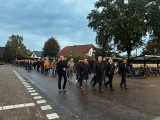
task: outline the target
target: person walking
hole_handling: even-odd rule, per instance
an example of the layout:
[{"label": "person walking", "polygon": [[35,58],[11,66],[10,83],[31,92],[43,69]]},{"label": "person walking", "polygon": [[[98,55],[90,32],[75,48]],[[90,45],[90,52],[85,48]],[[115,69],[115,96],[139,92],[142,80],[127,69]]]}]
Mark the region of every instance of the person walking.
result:
[{"label": "person walking", "polygon": [[28,60],[28,70],[31,70],[31,66],[32,66],[31,60]]},{"label": "person walking", "polygon": [[26,58],[24,65],[26,68],[27,71],[28,63],[28,62]]},{"label": "person walking", "polygon": [[95,57],[92,57],[92,61],[90,61],[89,65],[90,63],[90,67],[92,74],[92,78],[90,83],[91,85],[94,80],[94,79],[93,66],[95,62]]},{"label": "person walking", "polygon": [[76,73],[76,81],[74,82],[79,83],[77,82],[79,78],[78,73],[79,68],[80,58],[79,60],[76,64],[76,69],[75,67]]},{"label": "person walking", "polygon": [[35,71],[36,65],[36,60],[34,60],[33,65]]},{"label": "person walking", "polygon": [[78,72],[79,76],[81,79],[83,83],[82,88],[83,93],[86,94],[85,87],[86,89],[86,85],[88,78],[88,74],[89,72],[91,77],[92,75],[92,73],[90,69],[90,65],[88,63],[86,58],[85,58],[83,63],[79,66],[79,68]]},{"label": "person walking", "polygon": [[80,76],[79,78],[80,75],[78,73],[79,67],[83,62],[83,58],[80,58],[80,62],[76,64],[78,65],[76,67],[77,71],[78,81],[77,83],[79,83],[79,85],[82,89],[82,80]]},{"label": "person walking", "polygon": [[127,72],[130,76],[129,71],[129,69],[127,64],[127,60],[125,57],[123,60],[123,64],[122,62],[119,66],[119,73],[122,77],[121,84],[120,82],[120,87],[123,88],[123,83],[126,90],[127,89],[129,88],[126,86],[126,78]]},{"label": "person walking", "polygon": [[40,64],[41,64],[39,58],[38,61],[36,63],[37,68],[37,72],[39,72]]},{"label": "person walking", "polygon": [[62,91],[61,88],[61,81],[63,75],[64,80],[63,87],[63,91],[66,92],[65,88],[66,86],[67,79],[66,74],[67,68],[67,64],[64,60],[64,56],[60,56],[60,60],[57,65],[58,72],[59,80],[58,78],[58,83],[59,91],[61,92]]},{"label": "person walking", "polygon": [[107,87],[107,85],[110,84],[110,89],[113,90],[114,90],[112,85],[113,77],[115,69],[115,65],[113,64],[113,60],[111,59],[110,58],[107,66],[105,70],[106,77],[107,75],[109,79],[109,81],[105,83],[106,89]]},{"label": "person walking", "polygon": [[103,57],[103,62],[102,60],[104,67],[104,73],[103,78],[105,84],[106,80],[105,70],[108,64],[106,60],[106,57]]},{"label": "person walking", "polygon": [[44,71],[44,59],[42,59],[41,64],[41,73],[45,72]]},{"label": "person walking", "polygon": [[94,87],[99,81],[99,91],[102,92],[103,92],[102,87],[102,83],[104,72],[104,66],[102,61],[102,57],[100,55],[98,58],[98,61],[95,62],[93,68],[94,75],[95,77],[94,82],[92,88],[93,90],[94,88]]},{"label": "person walking", "polygon": [[50,64],[48,60],[46,60],[44,64],[45,72],[46,76],[48,73],[48,71],[50,67]]},{"label": "person walking", "polygon": [[73,59],[71,59],[67,64],[68,70],[67,68],[68,72],[67,70],[68,75],[67,76],[69,81],[69,79],[70,75],[71,77],[71,81],[73,81],[73,76],[74,68],[75,62],[74,64]]},{"label": "person walking", "polygon": [[56,75],[56,69],[57,65],[56,60],[53,60],[52,65],[51,63],[51,67],[54,69],[52,71],[53,75]]}]

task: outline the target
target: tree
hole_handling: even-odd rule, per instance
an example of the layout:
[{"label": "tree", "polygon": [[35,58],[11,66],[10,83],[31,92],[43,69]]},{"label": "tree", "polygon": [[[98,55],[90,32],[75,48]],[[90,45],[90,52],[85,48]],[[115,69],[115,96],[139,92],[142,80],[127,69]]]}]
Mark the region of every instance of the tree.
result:
[{"label": "tree", "polygon": [[127,2],[129,3],[124,3],[124,0],[115,0],[117,1],[111,0],[100,0],[95,3],[95,7],[96,9],[91,12],[87,17],[89,21],[88,27],[90,27],[97,34],[96,37],[96,43],[103,48],[105,48],[101,46],[104,44],[111,44],[113,43],[120,52],[126,52],[127,50],[128,58],[130,55],[132,50],[139,48],[143,46],[145,40],[141,38],[146,37],[146,33],[148,29],[147,23],[145,18],[146,16],[146,7],[145,7],[147,3],[145,0],[138,0],[140,1],[134,0]]},{"label": "tree", "polygon": [[18,53],[16,53],[17,55],[17,59],[19,60],[23,58],[23,53],[19,48],[16,52]]},{"label": "tree", "polygon": [[26,46],[24,46],[23,42],[22,44],[23,40],[23,36],[15,35],[11,34],[13,35],[9,37],[9,40],[11,48],[13,53],[13,57],[16,58],[16,52],[19,48],[23,53],[24,54],[26,50]]},{"label": "tree", "polygon": [[56,57],[58,54],[60,50],[60,46],[58,42],[55,38],[52,37],[50,38],[44,43],[43,52],[43,56],[44,56],[47,57],[45,56],[52,57]]},{"label": "tree", "polygon": [[154,40],[150,40],[146,43],[145,47],[144,47],[142,52],[141,55],[160,55],[160,47],[159,49],[158,47],[159,51],[158,49],[157,51],[157,46],[159,46],[160,46],[160,43],[157,44],[159,45],[157,45],[156,41],[155,43]]},{"label": "tree", "polygon": [[31,57],[32,51],[31,52],[28,48],[28,51],[27,49],[24,55],[24,57],[29,58]]},{"label": "tree", "polygon": [[3,53],[3,57],[4,61],[9,62],[13,60],[14,58],[11,46],[10,47],[10,42],[8,40],[7,42],[4,49]]},{"label": "tree", "polygon": [[[160,41],[160,21],[159,23],[160,17],[160,1],[158,0],[149,0],[147,1],[151,3],[147,5],[147,11],[148,15],[147,13],[146,18],[148,22],[149,30],[150,40],[148,44],[152,44],[153,47],[154,45],[154,48],[150,48],[155,50],[155,52],[153,53],[158,54],[160,50],[160,43],[159,45]],[[150,47],[148,45],[147,45],[147,47]],[[145,48],[147,49],[149,48],[147,48]]]}]

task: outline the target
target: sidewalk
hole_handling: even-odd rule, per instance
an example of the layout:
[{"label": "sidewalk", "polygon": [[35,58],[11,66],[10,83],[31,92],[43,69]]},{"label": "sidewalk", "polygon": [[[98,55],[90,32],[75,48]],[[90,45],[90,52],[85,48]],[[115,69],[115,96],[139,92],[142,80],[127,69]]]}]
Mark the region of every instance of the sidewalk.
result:
[{"label": "sidewalk", "polygon": [[48,120],[48,119],[52,120],[59,117],[53,110],[39,94],[27,83],[25,81],[16,71],[8,70],[1,70],[0,68],[0,120]]}]

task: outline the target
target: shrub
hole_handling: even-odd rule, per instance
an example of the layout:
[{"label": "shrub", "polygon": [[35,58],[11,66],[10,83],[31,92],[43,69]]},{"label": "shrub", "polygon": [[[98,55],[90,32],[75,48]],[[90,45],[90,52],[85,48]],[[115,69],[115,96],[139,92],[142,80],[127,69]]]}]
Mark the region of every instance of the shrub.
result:
[{"label": "shrub", "polygon": [[4,63],[0,62],[0,65],[4,65]]}]

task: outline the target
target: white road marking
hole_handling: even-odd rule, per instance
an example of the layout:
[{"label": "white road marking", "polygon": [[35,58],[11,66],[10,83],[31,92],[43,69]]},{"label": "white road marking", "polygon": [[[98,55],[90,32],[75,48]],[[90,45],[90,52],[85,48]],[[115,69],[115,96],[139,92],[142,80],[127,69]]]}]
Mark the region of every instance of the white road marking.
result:
[{"label": "white road marking", "polygon": [[38,93],[31,93],[31,95],[38,95]]},{"label": "white road marking", "polygon": [[42,111],[43,110],[47,110],[52,109],[50,105],[45,105],[47,106],[41,106]]},{"label": "white road marking", "polygon": [[44,103],[46,103],[46,101],[44,100],[40,100],[36,102],[39,104]]},{"label": "white road marking", "polygon": [[14,105],[2,106],[1,105],[0,110],[5,110],[19,108],[32,106],[36,106],[35,105],[34,103],[26,103],[24,104],[20,104]]},{"label": "white road marking", "polygon": [[5,110],[9,109],[13,109],[15,107],[13,105],[9,105],[7,106],[3,106],[3,108],[1,109]]},{"label": "white road marking", "polygon": [[24,104],[23,104],[18,104],[13,106],[16,108],[26,107],[25,106]]},{"label": "white road marking", "polygon": [[28,92],[37,92],[35,90],[31,90]]},{"label": "white road marking", "polygon": [[46,116],[47,116],[49,120],[51,119],[55,119],[60,117],[56,114],[58,113],[53,113],[51,114],[46,114]]},{"label": "white road marking", "polygon": [[35,104],[33,103],[26,103],[25,106],[27,107],[31,106],[35,106]]},{"label": "white road marking", "polygon": [[40,96],[35,96],[37,97],[32,97],[35,99],[43,98]]}]

